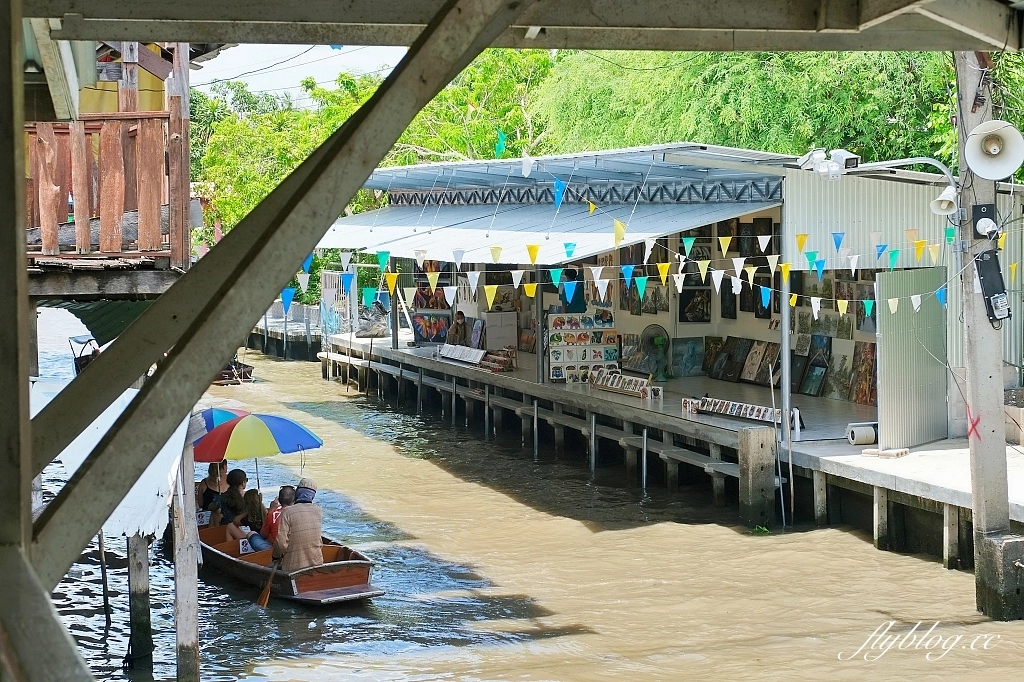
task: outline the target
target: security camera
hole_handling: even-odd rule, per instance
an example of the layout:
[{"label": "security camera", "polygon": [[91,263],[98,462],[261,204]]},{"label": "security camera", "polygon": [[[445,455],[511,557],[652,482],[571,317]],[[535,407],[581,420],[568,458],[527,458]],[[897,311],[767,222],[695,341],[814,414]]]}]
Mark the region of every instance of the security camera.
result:
[{"label": "security camera", "polygon": [[843,149],[836,149],[831,152],[830,161],[837,163],[845,171],[857,168],[860,162],[860,156]]},{"label": "security camera", "polygon": [[816,148],[808,152],[799,158],[797,162],[798,167],[802,170],[811,170],[822,163],[826,161],[826,150],[823,148]]}]

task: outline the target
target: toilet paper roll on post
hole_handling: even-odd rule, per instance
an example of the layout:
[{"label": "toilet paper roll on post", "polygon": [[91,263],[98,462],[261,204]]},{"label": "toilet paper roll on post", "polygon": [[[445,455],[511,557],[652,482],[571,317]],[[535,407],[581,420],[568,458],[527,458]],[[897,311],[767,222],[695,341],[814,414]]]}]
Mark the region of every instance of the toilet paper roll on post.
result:
[{"label": "toilet paper roll on post", "polygon": [[875,443],[877,440],[877,425],[870,423],[862,423],[858,424],[849,424],[847,428],[847,439],[851,445],[866,445]]}]

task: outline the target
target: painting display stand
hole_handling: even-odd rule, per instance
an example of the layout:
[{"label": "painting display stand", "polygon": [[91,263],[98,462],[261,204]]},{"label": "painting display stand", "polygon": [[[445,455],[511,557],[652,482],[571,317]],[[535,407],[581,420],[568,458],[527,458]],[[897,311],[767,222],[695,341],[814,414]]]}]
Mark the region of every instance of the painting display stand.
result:
[{"label": "painting display stand", "polygon": [[645,399],[658,399],[663,398],[663,387],[651,385],[651,377],[635,377],[624,375],[617,369],[599,369],[590,374],[590,383],[595,389],[629,395]]},{"label": "painting display stand", "polygon": [[684,415],[698,413],[721,414],[759,421],[781,423],[782,415],[782,409],[744,403],[735,401],[723,400],[705,397],[700,399],[682,398],[682,411]]},{"label": "painting display stand", "polygon": [[564,380],[568,383],[588,383],[594,372],[601,369],[618,370],[619,351],[617,334],[613,326],[613,318],[607,310],[598,313],[577,315],[556,314],[549,316],[549,328],[547,334],[548,347],[549,377],[553,380]]}]

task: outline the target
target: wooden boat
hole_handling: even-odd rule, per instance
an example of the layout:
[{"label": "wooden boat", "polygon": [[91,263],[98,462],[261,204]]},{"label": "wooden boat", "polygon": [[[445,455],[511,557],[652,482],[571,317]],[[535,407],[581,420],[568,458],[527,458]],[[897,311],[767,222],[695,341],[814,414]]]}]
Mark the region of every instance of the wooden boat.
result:
[{"label": "wooden boat", "polygon": [[[323,537],[324,564],[288,573],[278,571],[275,575],[271,591],[272,596],[307,604],[324,605],[367,599],[383,595],[384,591],[370,583],[372,563],[364,554]],[[271,575],[272,549],[240,554],[241,541],[227,538],[225,526],[200,528],[199,533],[204,564],[212,569],[254,586],[254,600]]]},{"label": "wooden boat", "polygon": [[233,358],[221,371],[217,377],[213,382],[214,385],[233,385],[253,381],[252,375],[253,367],[237,360],[237,358]]}]

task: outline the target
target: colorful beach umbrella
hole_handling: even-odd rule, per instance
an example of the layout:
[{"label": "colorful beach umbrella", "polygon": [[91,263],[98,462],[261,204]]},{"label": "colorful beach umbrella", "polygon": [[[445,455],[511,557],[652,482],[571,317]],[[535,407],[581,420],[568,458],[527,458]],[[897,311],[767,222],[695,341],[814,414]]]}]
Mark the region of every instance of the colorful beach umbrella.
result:
[{"label": "colorful beach umbrella", "polygon": [[218,426],[233,419],[251,414],[247,411],[238,409],[216,408],[208,408],[199,412],[193,413],[190,420],[187,438],[188,442],[195,444]]},{"label": "colorful beach umbrella", "polygon": [[293,420],[278,416],[262,414],[249,414],[232,419],[217,426],[195,445],[195,462],[218,462],[223,459],[234,460],[249,459],[304,451],[321,447],[323,440]]}]

